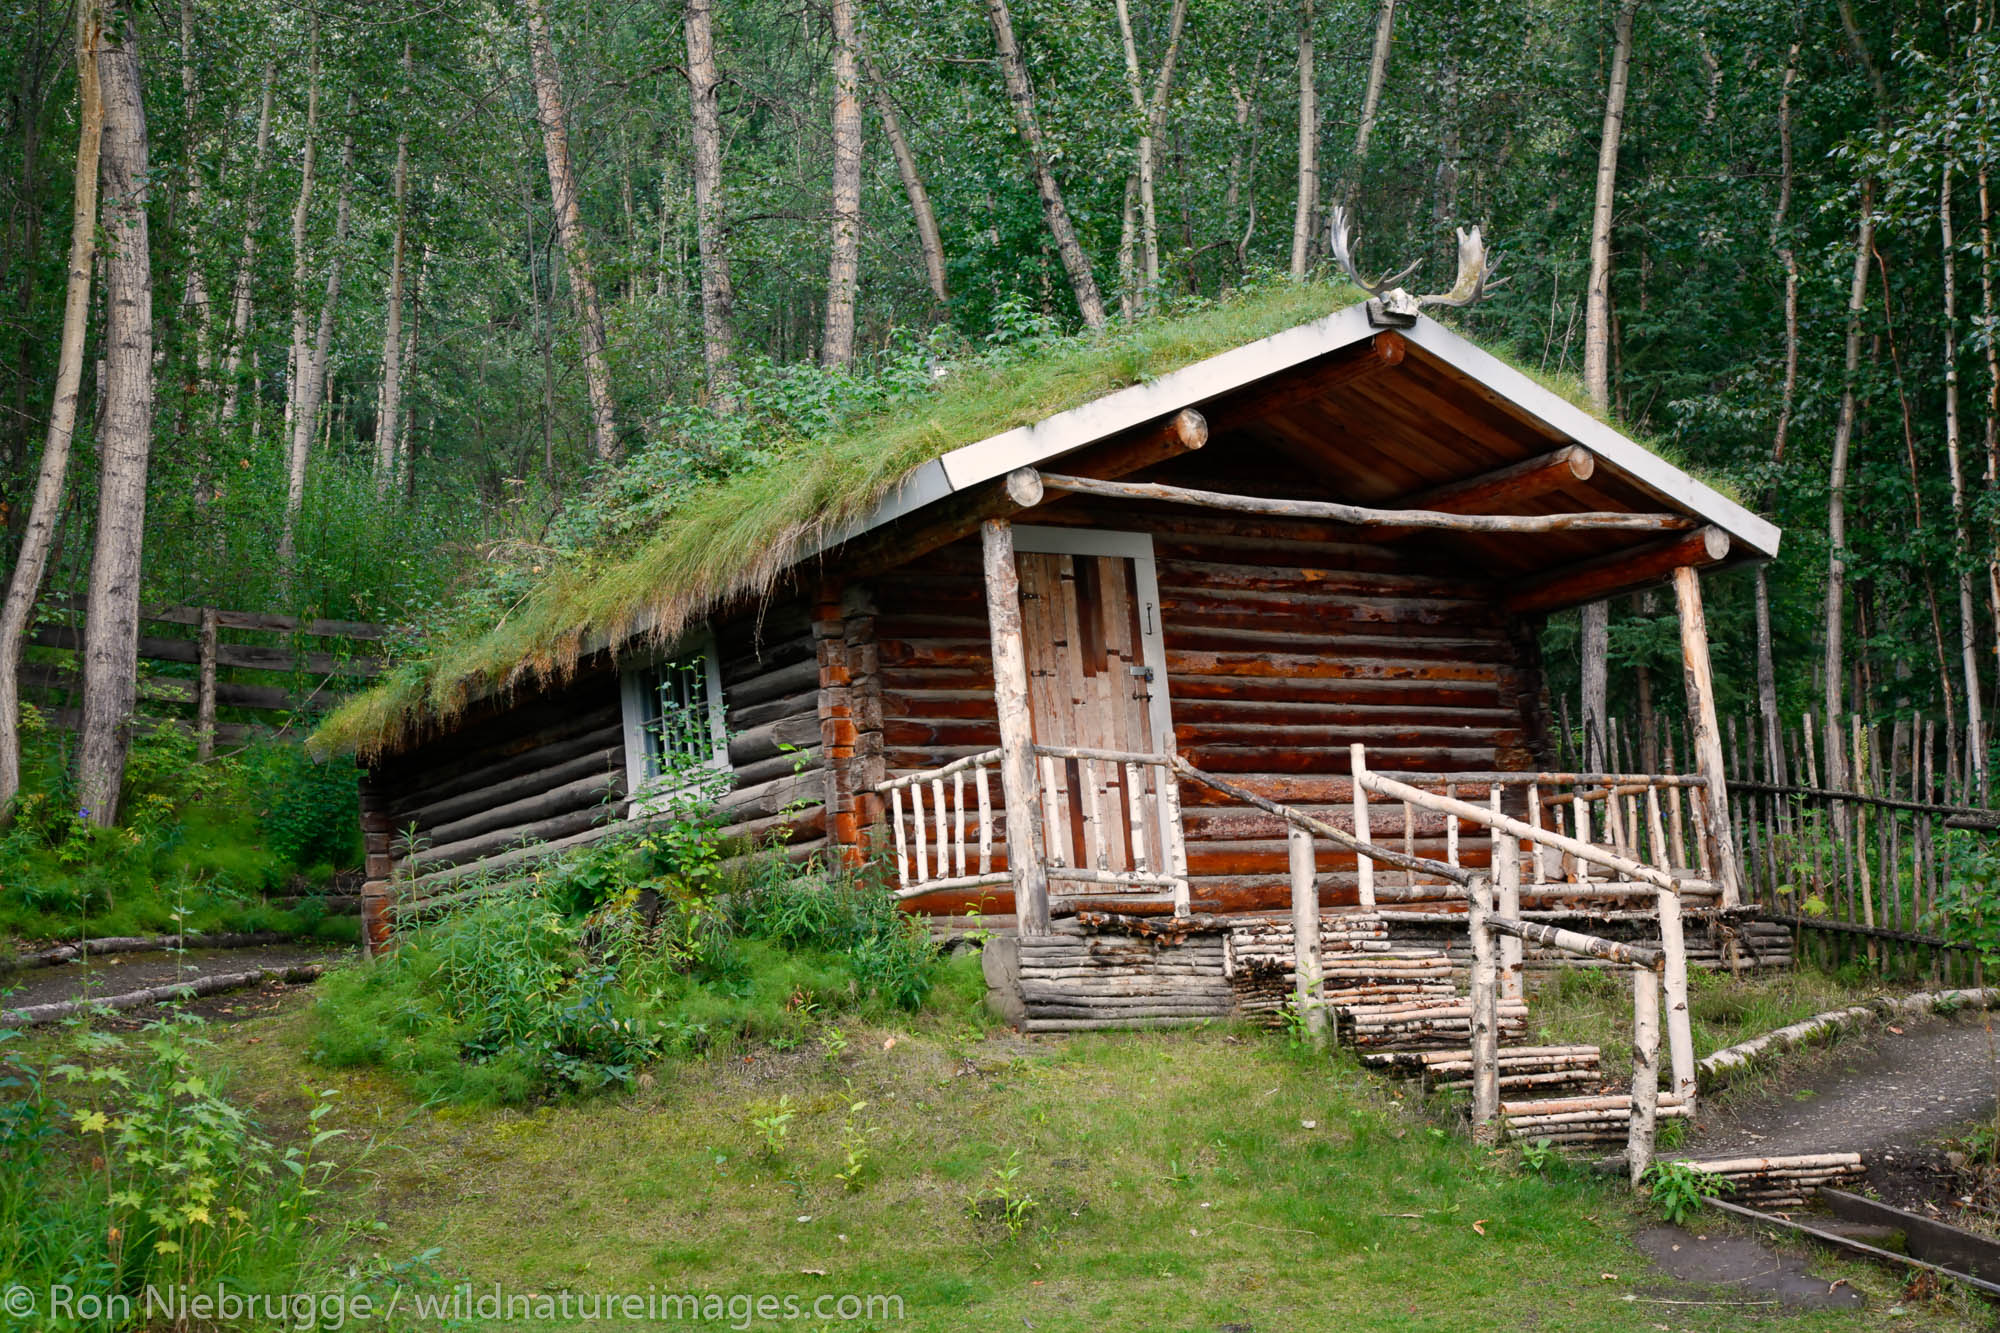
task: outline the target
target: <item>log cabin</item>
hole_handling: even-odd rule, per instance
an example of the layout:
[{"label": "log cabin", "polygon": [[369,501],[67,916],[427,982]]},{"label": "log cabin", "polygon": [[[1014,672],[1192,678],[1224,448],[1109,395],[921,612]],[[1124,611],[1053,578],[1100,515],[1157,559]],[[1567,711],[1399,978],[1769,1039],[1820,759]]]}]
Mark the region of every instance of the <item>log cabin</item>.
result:
[{"label": "log cabin", "polygon": [[[861,513],[815,531],[776,558],[786,573],[754,593],[716,601],[669,635],[630,626],[582,640],[574,670],[486,691],[363,755],[368,935],[380,947],[399,923],[502,886],[534,860],[661,818],[660,782],[692,761],[724,774],[726,831],[802,858],[877,868],[888,891],[942,929],[974,923],[1003,937],[998,974],[1035,1027],[1164,1022],[1259,1008],[1300,979],[1291,959],[1312,933],[1337,954],[1430,939],[1446,960],[1465,960],[1463,871],[1487,866],[1505,836],[1522,840],[1524,915],[1657,939],[1661,883],[1706,923],[1690,952],[1782,963],[1788,949],[1740,908],[1701,598],[1702,576],[1778,553],[1776,528],[1440,322],[1357,304],[929,458]],[[1556,773],[1537,633],[1552,611],[1668,585],[1680,612],[1691,743],[1680,773]],[[1064,1003],[1096,969],[1114,978],[1100,1005]],[[1176,977],[1165,999],[1131,978],[1165,969]]]}]

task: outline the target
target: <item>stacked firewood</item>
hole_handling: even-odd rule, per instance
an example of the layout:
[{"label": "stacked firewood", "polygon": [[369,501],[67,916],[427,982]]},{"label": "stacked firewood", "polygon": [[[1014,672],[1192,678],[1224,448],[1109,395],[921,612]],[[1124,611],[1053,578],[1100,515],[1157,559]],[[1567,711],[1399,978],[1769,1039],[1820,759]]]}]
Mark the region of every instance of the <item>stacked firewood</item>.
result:
[{"label": "stacked firewood", "polygon": [[[1503,1090],[1568,1091],[1580,1094],[1597,1092],[1602,1083],[1598,1048],[1590,1045],[1509,1047],[1499,1050],[1499,1087]],[[1364,1056],[1364,1063],[1395,1075],[1420,1079],[1426,1092],[1463,1090],[1471,1087],[1472,1063],[1469,1049],[1373,1052]]]},{"label": "stacked firewood", "polygon": [[1860,1154],[1848,1152],[1761,1158],[1748,1158],[1689,1161],[1688,1165],[1729,1181],[1730,1187],[1723,1196],[1733,1202],[1763,1207],[1799,1207],[1813,1201],[1820,1186],[1839,1186],[1864,1176],[1865,1168]]},{"label": "stacked firewood", "polygon": [[[1523,1141],[1547,1140],[1562,1145],[1626,1142],[1631,1120],[1631,1096],[1627,1094],[1500,1102],[1500,1109],[1508,1138]],[[1662,1119],[1691,1117],[1693,1107],[1678,1094],[1660,1092],[1657,1103],[1657,1116]]]}]

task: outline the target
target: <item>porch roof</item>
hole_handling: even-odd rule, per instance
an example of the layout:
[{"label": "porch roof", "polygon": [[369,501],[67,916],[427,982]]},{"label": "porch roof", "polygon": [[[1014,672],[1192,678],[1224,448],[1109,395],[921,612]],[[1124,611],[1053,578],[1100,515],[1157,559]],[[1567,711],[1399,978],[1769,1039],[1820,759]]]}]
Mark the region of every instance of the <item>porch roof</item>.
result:
[{"label": "porch roof", "polygon": [[[1725,564],[1776,557],[1781,530],[1664,458],[1434,320],[1420,316],[1412,327],[1384,331],[1359,304],[1014,429],[950,450],[913,470],[865,515],[826,534],[816,549],[825,553],[889,524],[922,522],[924,512],[950,498],[994,486],[1016,468],[1049,466],[1080,451],[1146,431],[1191,408],[1210,423],[1210,451],[1269,448],[1301,467],[1301,494],[1329,494],[1357,505],[1402,509],[1421,496],[1575,445],[1590,454],[1588,472],[1470,512],[1546,515],[1589,512],[1670,514],[1701,528],[1707,542],[1635,531],[1434,534],[1512,590],[1522,608],[1546,612],[1661,580],[1674,564]],[[1380,355],[1376,339],[1401,338],[1396,357]]]}]

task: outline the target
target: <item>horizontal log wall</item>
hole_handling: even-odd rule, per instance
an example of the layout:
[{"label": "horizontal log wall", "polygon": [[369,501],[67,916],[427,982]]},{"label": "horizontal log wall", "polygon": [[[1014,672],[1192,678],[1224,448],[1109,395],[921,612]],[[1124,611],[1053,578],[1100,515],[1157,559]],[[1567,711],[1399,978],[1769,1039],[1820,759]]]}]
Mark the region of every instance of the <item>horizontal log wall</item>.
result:
[{"label": "horizontal log wall", "polygon": [[[374,917],[384,916],[391,895],[408,903],[461,892],[480,876],[511,871],[543,855],[588,844],[624,823],[629,807],[619,668],[602,656],[562,685],[477,706],[438,738],[376,764],[363,778],[363,822]],[[803,604],[792,602],[724,622],[716,631],[733,787],[721,798],[725,836],[783,845],[800,856],[826,846],[818,658]]]},{"label": "horizontal log wall", "polygon": [[[1546,711],[1533,623],[1506,615],[1477,572],[1414,542],[1373,543],[1355,529],[1317,521],[1197,513],[1161,505],[1075,499],[1022,516],[1033,523],[1149,532],[1153,535],[1174,722],[1180,752],[1198,767],[1234,778],[1278,800],[1317,810],[1351,803],[1349,745],[1364,741],[1374,764],[1385,771],[1524,770],[1543,766]],[[976,543],[961,541],[876,581],[883,766],[892,775],[934,767],[997,744],[987,626]],[[1230,912],[1281,908],[1289,902],[1285,833],[1278,819],[1193,783],[1183,783],[1182,798],[1195,910]],[[1354,856],[1320,850],[1323,901],[1329,906],[1354,902]],[[1442,859],[1445,830],[1433,819],[1417,826],[1414,852]],[[917,901],[922,911],[963,913],[972,906],[963,895],[943,894]],[[1283,481],[1232,475],[1228,487],[1249,493],[1282,494]],[[1486,839],[1466,829],[1460,848],[1466,864],[1483,863]],[[983,900],[987,913],[1012,910],[1005,888]],[[1400,814],[1375,835],[1401,848]]]}]

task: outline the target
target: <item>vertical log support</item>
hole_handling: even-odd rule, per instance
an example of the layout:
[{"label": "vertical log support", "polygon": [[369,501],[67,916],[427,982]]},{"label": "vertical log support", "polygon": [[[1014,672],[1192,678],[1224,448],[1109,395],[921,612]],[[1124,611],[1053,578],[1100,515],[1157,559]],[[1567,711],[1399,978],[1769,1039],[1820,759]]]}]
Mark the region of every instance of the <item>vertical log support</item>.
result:
[{"label": "vertical log support", "polygon": [[1498,1025],[1498,990],[1495,944],[1487,923],[1493,913],[1493,886],[1489,877],[1476,877],[1468,893],[1468,923],[1472,948],[1470,984],[1470,1036],[1473,1098],[1472,1115],[1474,1136],[1477,1142],[1492,1144],[1499,1136]]},{"label": "vertical log support", "polygon": [[[1351,773],[1354,832],[1356,839],[1363,843],[1372,843],[1370,828],[1367,793],[1361,781],[1366,771],[1365,745],[1356,741],[1351,747]],[[1357,857],[1357,887],[1359,904],[1365,909],[1373,909],[1376,904],[1374,885],[1374,861],[1364,853]]]},{"label": "vertical log support", "polygon": [[1307,1032],[1316,1046],[1325,1044],[1327,1025],[1323,994],[1324,975],[1320,939],[1320,911],[1312,834],[1292,826],[1288,831],[1294,941],[1295,994],[1298,1013]]},{"label": "vertical log support", "polygon": [[[1518,922],[1521,917],[1520,847],[1517,838],[1497,829],[1494,836],[1493,857],[1498,887],[1497,915]],[[1518,1002],[1525,1000],[1523,980],[1523,943],[1518,936],[1504,935],[1498,941],[1498,993],[1501,1001]]]},{"label": "vertical log support", "polygon": [[198,644],[197,704],[196,727],[198,760],[206,761],[213,756],[216,727],[216,687],[219,615],[214,607],[204,607],[200,614]]},{"label": "vertical log support", "polygon": [[1005,808],[1008,854],[1019,934],[1039,937],[1050,932],[1047,878],[1034,813],[1038,796],[1019,587],[1010,523],[1002,519],[986,519],[981,526],[984,576],[994,672],[996,709],[1002,753],[1000,765]]},{"label": "vertical log support", "polygon": [[1632,1053],[1632,1076],[1627,1155],[1631,1183],[1637,1187],[1651,1164],[1654,1150],[1658,1098],[1659,980],[1654,971],[1635,967],[1632,971],[1634,990],[1634,1029]]},{"label": "vertical log support", "polygon": [[1681,632],[1685,686],[1689,718],[1689,739],[1696,770],[1706,780],[1700,799],[1709,845],[1711,871],[1718,884],[1721,906],[1726,909],[1740,906],[1740,892],[1714,687],[1698,571],[1689,565],[1675,569],[1674,582]]},{"label": "vertical log support", "polygon": [[[1657,901],[1662,952],[1666,955],[1662,982],[1666,1006],[1666,1022],[1671,1068],[1671,1091],[1692,1105],[1697,1092],[1696,1064],[1692,1044],[1682,906],[1678,893],[1664,888],[1658,891]],[[1665,869],[1668,863],[1667,842],[1656,787],[1649,786],[1646,794],[1648,827],[1656,866]]]}]

